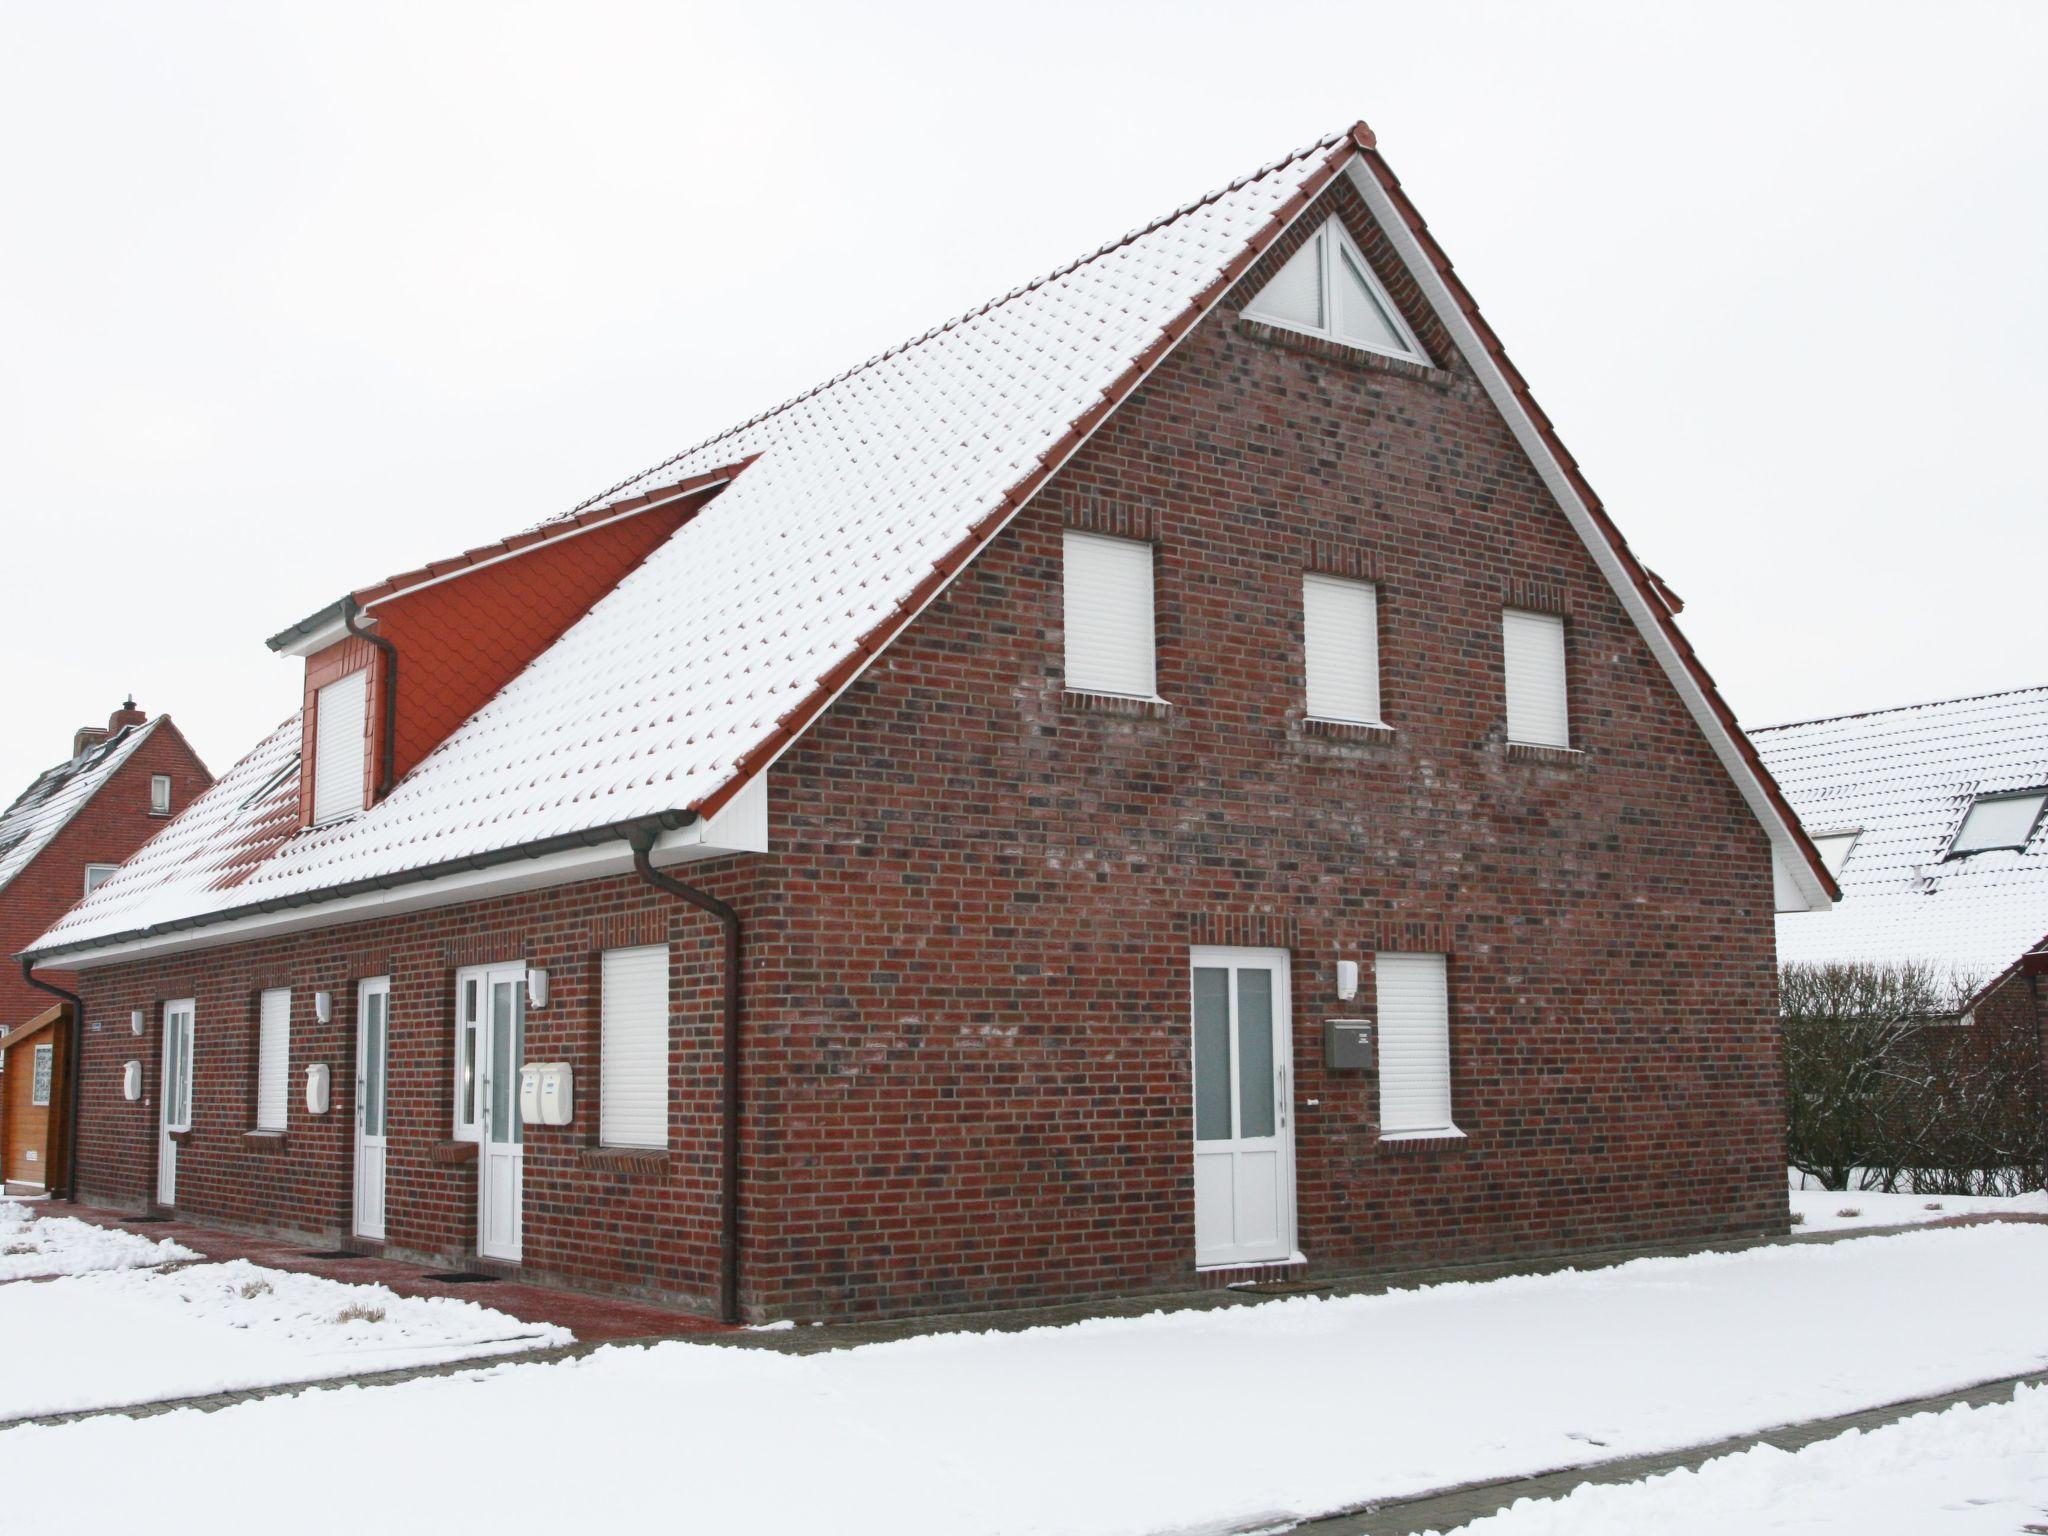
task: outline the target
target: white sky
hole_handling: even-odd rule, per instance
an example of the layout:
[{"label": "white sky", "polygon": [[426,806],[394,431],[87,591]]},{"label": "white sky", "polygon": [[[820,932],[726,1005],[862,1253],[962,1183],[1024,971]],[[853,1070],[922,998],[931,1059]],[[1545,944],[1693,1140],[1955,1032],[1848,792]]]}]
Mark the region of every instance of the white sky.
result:
[{"label": "white sky", "polygon": [[263,637],[357,585],[519,528],[1325,132],[1364,117],[1632,543],[1689,601],[1684,623],[1740,715],[1755,724],[2048,681],[2048,608],[2039,590],[2048,335],[2048,5],[1590,5],[1385,3],[914,5],[0,4],[0,446],[5,448],[0,803],[131,690],[150,711],[170,710],[218,772],[292,709],[300,666],[268,653]]}]

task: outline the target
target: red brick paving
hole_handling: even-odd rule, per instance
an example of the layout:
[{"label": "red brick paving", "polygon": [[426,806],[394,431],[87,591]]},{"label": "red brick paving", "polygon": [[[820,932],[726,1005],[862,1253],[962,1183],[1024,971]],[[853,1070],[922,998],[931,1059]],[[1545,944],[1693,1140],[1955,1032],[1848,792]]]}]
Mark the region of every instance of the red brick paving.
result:
[{"label": "red brick paving", "polygon": [[731,1326],[682,1310],[625,1298],[565,1291],[511,1280],[455,1284],[423,1278],[432,1265],[367,1254],[338,1260],[307,1257],[317,1247],[307,1242],[229,1232],[181,1220],[138,1222],[129,1214],[54,1200],[40,1207],[39,1215],[62,1215],[156,1239],[170,1239],[215,1261],[242,1259],[271,1268],[326,1276],[343,1282],[380,1284],[403,1296],[446,1297],[477,1302],[527,1322],[552,1324],[567,1328],[583,1343],[734,1332]]}]

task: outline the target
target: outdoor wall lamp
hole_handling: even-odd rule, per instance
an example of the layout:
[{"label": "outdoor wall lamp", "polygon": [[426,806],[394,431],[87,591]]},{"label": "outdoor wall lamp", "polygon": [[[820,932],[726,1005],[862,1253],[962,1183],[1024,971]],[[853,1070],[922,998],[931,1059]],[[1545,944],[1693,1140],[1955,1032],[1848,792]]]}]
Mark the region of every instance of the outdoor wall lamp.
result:
[{"label": "outdoor wall lamp", "polygon": [[314,1009],[316,1020],[323,1024],[330,1022],[332,1017],[332,994],[324,990],[314,992]]},{"label": "outdoor wall lamp", "polygon": [[1340,1000],[1349,1001],[1357,996],[1359,985],[1359,963],[1354,960],[1338,960],[1336,967],[1337,994]]},{"label": "outdoor wall lamp", "polygon": [[130,1020],[131,1033],[136,1036],[143,1035],[145,1027],[145,1011],[138,1008],[131,1011]]},{"label": "outdoor wall lamp", "polygon": [[549,993],[549,982],[548,973],[545,969],[529,968],[526,974],[528,1006],[537,1009],[546,1006]]}]

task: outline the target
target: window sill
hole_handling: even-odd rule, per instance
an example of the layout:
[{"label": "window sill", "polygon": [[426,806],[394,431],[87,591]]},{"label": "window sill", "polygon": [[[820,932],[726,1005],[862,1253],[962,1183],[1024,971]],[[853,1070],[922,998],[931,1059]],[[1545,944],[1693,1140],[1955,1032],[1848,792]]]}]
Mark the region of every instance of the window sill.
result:
[{"label": "window sill", "polygon": [[1436,1129],[1387,1132],[1381,1132],[1378,1138],[1380,1144],[1425,1147],[1433,1144],[1441,1146],[1454,1146],[1468,1141],[1466,1133],[1454,1126]]},{"label": "window sill", "polygon": [[266,1130],[258,1129],[245,1132],[242,1138],[245,1146],[252,1150],[259,1151],[284,1150],[288,1145],[288,1138],[286,1132],[279,1130]]},{"label": "window sill", "polygon": [[1304,734],[1330,739],[1388,745],[1395,741],[1397,732],[1385,723],[1345,720],[1305,715],[1300,722]]},{"label": "window sill", "polygon": [[179,1129],[173,1129],[166,1132],[168,1139],[177,1144],[182,1145],[193,1141],[194,1133],[190,1127]]},{"label": "window sill", "polygon": [[1581,749],[1569,747],[1510,741],[1506,744],[1507,757],[1512,760],[1541,762],[1564,766],[1578,765],[1586,761],[1588,754]]},{"label": "window sill", "polygon": [[1067,688],[1062,693],[1062,703],[1069,708],[1141,718],[1164,719],[1170,716],[1171,704],[1156,696],[1139,696],[1103,693]]},{"label": "window sill", "polygon": [[447,1164],[460,1164],[476,1161],[479,1155],[479,1143],[467,1140],[449,1140],[434,1144],[429,1153],[430,1161]]},{"label": "window sill", "polygon": [[1461,387],[1466,381],[1454,373],[1423,363],[1240,315],[1235,328],[1248,338],[1285,349],[1299,351],[1329,363],[1374,371],[1382,371],[1448,391]]},{"label": "window sill", "polygon": [[666,1148],[597,1147],[584,1148],[579,1155],[579,1162],[586,1168],[601,1171],[644,1173],[658,1173],[666,1170],[671,1154]]}]

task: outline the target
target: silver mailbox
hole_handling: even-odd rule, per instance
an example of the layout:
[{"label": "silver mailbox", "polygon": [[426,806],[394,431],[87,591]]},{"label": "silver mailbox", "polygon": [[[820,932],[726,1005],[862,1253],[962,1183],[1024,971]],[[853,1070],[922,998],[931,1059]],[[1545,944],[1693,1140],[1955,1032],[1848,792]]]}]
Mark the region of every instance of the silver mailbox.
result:
[{"label": "silver mailbox", "polygon": [[1327,1019],[1324,1026],[1324,1067],[1329,1070],[1369,1070],[1375,1065],[1372,1040],[1372,1021],[1360,1019]]}]

